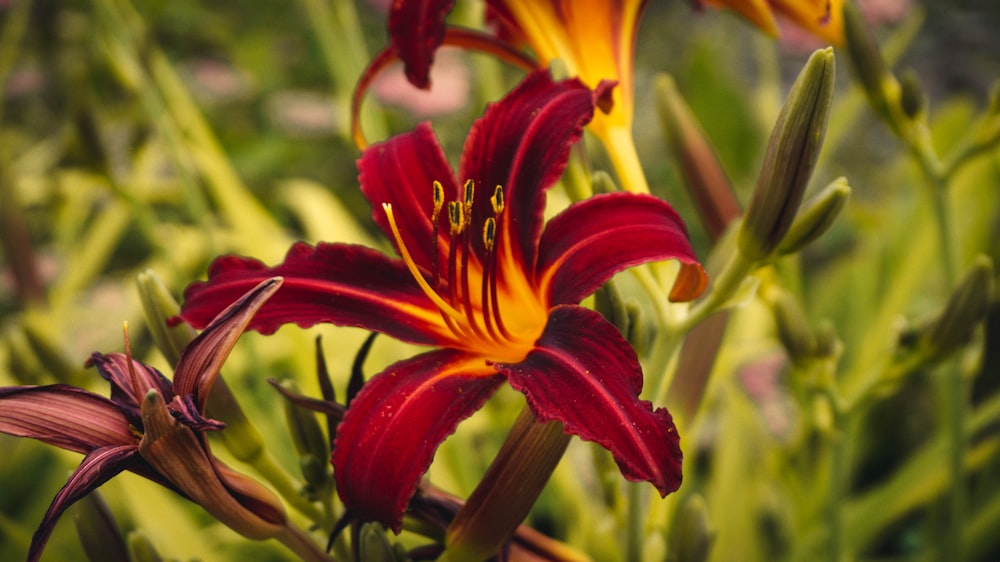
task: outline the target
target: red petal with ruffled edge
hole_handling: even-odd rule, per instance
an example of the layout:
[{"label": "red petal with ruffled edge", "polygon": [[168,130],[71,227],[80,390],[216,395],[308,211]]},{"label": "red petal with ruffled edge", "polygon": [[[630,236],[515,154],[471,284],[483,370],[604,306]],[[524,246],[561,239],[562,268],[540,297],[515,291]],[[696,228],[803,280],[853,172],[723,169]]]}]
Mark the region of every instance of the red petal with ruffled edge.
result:
[{"label": "red petal with ruffled edge", "polygon": [[306,327],[325,322],[343,326],[357,326],[412,343],[431,344],[449,340],[442,334],[448,334],[437,309],[420,289],[401,260],[394,260],[374,250],[354,245],[322,243],[314,247],[303,242],[292,246],[282,264],[269,268],[257,260],[232,256],[217,258],[210,268],[208,281],[192,283],[185,291],[185,302],[179,317],[197,327],[204,327],[220,312],[262,281],[279,275],[284,278],[281,288],[263,305],[249,324],[249,328],[265,334],[271,334],[286,322]]},{"label": "red petal with ruffled edge", "polygon": [[669,204],[651,195],[626,193],[614,193],[594,196],[571,206],[548,222],[540,243],[537,278],[540,283],[548,287],[552,304],[575,304],[595,291],[616,273],[633,266],[646,262],[675,259],[687,264],[699,264],[689,241],[683,221]]},{"label": "red petal with ruffled edge", "polygon": [[663,408],[653,410],[651,404],[638,398],[642,385],[642,372],[635,353],[616,328],[596,312],[576,306],[559,306],[551,312],[548,325],[533,351],[519,364],[496,364],[496,369],[507,377],[512,387],[524,393],[532,410],[540,421],[557,420],[563,423],[566,431],[602,445],[612,453],[624,476],[629,480],[651,482],[663,496],[676,490],[681,482],[682,456],[677,432],[669,413]]},{"label": "red petal with ruffled edge", "polygon": [[479,409],[504,380],[484,360],[456,350],[438,350],[395,364],[371,379],[353,400],[338,429],[332,457],[338,493],[346,506],[364,517],[381,522],[398,533],[401,529],[403,513],[415,491],[420,478],[430,465],[437,447],[457,427],[458,423]]},{"label": "red petal with ruffled edge", "polygon": [[33,535],[27,558],[28,562],[39,561],[43,549],[62,513],[75,502],[124,470],[131,463],[138,453],[137,445],[133,444],[128,446],[112,446],[96,449],[86,456],[61,490],[57,493],[38,528]]},{"label": "red petal with ruffled edge", "polygon": [[429,124],[421,123],[411,132],[398,135],[365,150],[358,161],[359,181],[362,192],[373,206],[373,218],[389,240],[396,244],[382,204],[390,203],[395,211],[394,215],[402,239],[415,263],[431,275],[433,269],[432,252],[437,243],[443,252],[447,251],[449,224],[446,209],[441,212],[435,230],[431,223],[433,207],[433,181],[439,181],[442,185],[446,202],[460,197],[459,189],[450,166]]},{"label": "red petal with ruffled edge", "polygon": [[129,422],[117,405],[103,397],[69,385],[57,384],[38,387],[25,386],[0,388],[0,433],[31,438],[68,450],[86,454],[97,448],[122,445],[135,445],[136,439],[129,429]]},{"label": "red petal with ruffled edge", "polygon": [[[546,190],[560,178],[566,166],[570,147],[580,139],[584,127],[592,118],[594,110],[594,93],[576,79],[554,83],[548,70],[532,72],[504,98],[488,106],[483,116],[475,122],[465,143],[461,160],[459,178],[474,180],[479,191],[473,212],[473,224],[480,225],[493,214],[489,199],[498,184],[504,188],[505,209],[498,226],[499,238],[512,240],[515,259],[530,268],[533,263],[542,225]],[[482,241],[477,239],[477,251],[482,255]]]},{"label": "red petal with ruffled edge", "polygon": [[404,61],[407,78],[416,87],[426,89],[430,86],[429,71],[435,51],[444,39],[445,31],[445,17],[454,5],[454,0],[395,0],[390,8],[389,21],[389,35],[400,59]]}]

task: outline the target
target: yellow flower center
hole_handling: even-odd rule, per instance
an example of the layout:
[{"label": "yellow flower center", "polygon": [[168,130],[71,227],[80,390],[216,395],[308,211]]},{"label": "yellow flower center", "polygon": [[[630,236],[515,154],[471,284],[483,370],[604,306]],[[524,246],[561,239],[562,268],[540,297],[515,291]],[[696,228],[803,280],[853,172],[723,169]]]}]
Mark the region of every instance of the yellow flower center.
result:
[{"label": "yellow flower center", "polygon": [[[489,361],[513,363],[522,361],[531,350],[544,329],[548,314],[547,302],[528,279],[525,265],[515,258],[509,241],[501,234],[511,231],[503,226],[508,219],[504,212],[503,188],[497,185],[490,200],[493,214],[474,226],[472,209],[475,198],[475,184],[470,180],[465,183],[463,199],[445,203],[441,183],[434,181],[434,205],[431,218],[434,229],[431,271],[425,272],[415,263],[401,236],[391,204],[382,204],[399,251],[411,274],[422,290],[440,311],[443,331],[451,337],[453,346],[481,355]],[[446,209],[448,214],[449,238],[442,249],[436,227],[440,212]],[[479,236],[484,250],[482,260],[474,250],[475,236]],[[438,253],[446,253],[446,263],[442,263]]]}]

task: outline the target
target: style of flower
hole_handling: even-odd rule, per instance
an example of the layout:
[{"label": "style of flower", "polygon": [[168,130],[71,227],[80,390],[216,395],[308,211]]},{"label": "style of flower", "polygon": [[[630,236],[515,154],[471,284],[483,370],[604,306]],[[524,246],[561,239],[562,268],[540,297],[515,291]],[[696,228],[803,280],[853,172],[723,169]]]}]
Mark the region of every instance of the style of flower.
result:
[{"label": "style of flower", "polygon": [[778,19],[782,18],[835,46],[840,46],[844,44],[843,18],[842,13],[844,0],[695,0],[695,5],[707,5],[717,7],[726,7],[737,12],[756,26],[770,35],[777,37],[780,33]]},{"label": "style of flower", "polygon": [[[634,47],[639,20],[648,0],[487,0],[487,19],[497,24],[496,46],[485,48],[500,55],[526,47],[538,58],[538,66],[544,68],[558,58],[565,67],[569,76],[576,77],[595,91],[602,82],[617,87],[601,89],[604,93],[598,104],[601,111],[595,114],[588,128],[604,145],[624,186],[631,191],[649,192],[632,140]],[[444,42],[468,45],[462,38],[451,41],[445,17],[454,5],[454,0],[397,0],[391,5],[389,17],[390,51],[403,61],[408,79],[419,88],[429,88],[429,71],[437,48]]]},{"label": "style of flower", "polygon": [[203,415],[207,397],[223,363],[253,314],[280,286],[281,279],[267,279],[220,313],[181,355],[172,383],[154,368],[132,359],[130,353],[93,354],[88,362],[112,385],[110,399],[66,384],[0,387],[0,433],[30,438],[86,455],[63,488],[57,493],[33,537],[27,559],[37,561],[60,516],[69,506],[123,471],[134,472],[183,495],[197,503],[217,519],[246,537],[260,539],[275,537],[285,531],[286,517],[281,503],[267,488],[229,468],[213,456],[203,432],[222,429],[224,424]]},{"label": "style of flower", "polygon": [[249,327],[268,334],[287,322],[306,327],[322,322],[360,327],[435,349],[392,365],[372,378],[354,398],[338,428],[332,459],[338,492],[350,510],[400,531],[402,516],[438,445],[467,417],[480,408],[505,380],[524,395],[538,421],[559,420],[566,431],[609,448],[627,479],[650,482],[664,495],[676,489],[681,479],[681,451],[670,413],[638,398],[644,379],[635,352],[614,326],[597,312],[576,305],[619,271],[647,261],[677,259],[682,265],[672,295],[679,300],[692,299],[704,289],[705,276],[693,253],[681,219],[667,203],[648,194],[612,193],[577,202],[543,225],[546,190],[563,174],[571,147],[594,112],[594,93],[576,79],[554,83],[547,72],[538,70],[500,101],[490,105],[467,136],[457,179],[428,124],[368,148],[358,162],[361,191],[373,205],[373,219],[394,244],[399,259],[354,244],[294,244],[283,263],[270,268],[256,260],[232,256],[216,259],[206,281],[190,285],[180,316],[195,326],[204,324],[230,298],[267,277],[282,275],[285,284],[258,312]]}]

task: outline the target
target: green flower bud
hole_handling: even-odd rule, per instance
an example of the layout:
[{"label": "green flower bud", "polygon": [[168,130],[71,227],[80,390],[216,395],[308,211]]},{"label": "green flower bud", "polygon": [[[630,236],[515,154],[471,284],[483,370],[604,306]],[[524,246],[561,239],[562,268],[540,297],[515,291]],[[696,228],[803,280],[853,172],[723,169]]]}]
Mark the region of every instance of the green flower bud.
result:
[{"label": "green flower bud", "polygon": [[771,304],[778,336],[792,362],[798,365],[816,356],[817,348],[817,341],[810,328],[807,320],[797,302],[786,292],[779,290],[774,290],[771,300]]},{"label": "green flower bud", "polygon": [[899,85],[894,76],[888,70],[877,43],[859,10],[850,2],[845,2],[843,8],[845,37],[848,56],[857,78],[874,108],[892,121],[890,107],[899,94]]},{"label": "green flower bud", "polygon": [[128,534],[128,547],[130,560],[133,562],[162,562],[163,558],[160,556],[155,547],[146,535],[140,531],[134,531]]},{"label": "green flower bud", "polygon": [[832,98],[834,81],[834,55],[831,47],[814,52],[793,85],[775,125],[768,145],[760,175],[739,233],[738,244],[745,257],[751,260],[761,260],[770,256],[785,236],[797,213],[821,148]]},{"label": "green flower bud", "polygon": [[664,74],[657,77],[655,85],[657,104],[670,149],[690,195],[698,208],[702,220],[712,238],[717,240],[732,220],[740,216],[741,211],[730,183],[715,152],[696,118],[678,91],[671,76]]},{"label": "green flower bud", "polygon": [[130,562],[124,539],[112,513],[99,491],[95,490],[82,497],[74,506],[76,530],[88,558],[93,561],[124,562]]},{"label": "green flower bud", "polygon": [[[289,400],[284,400],[284,406],[286,421],[294,444],[300,456],[300,465],[305,480],[313,490],[324,490],[332,485],[328,459],[330,455],[328,439],[324,433],[316,416],[315,412],[302,407]],[[298,394],[298,389],[294,381],[286,380],[280,384],[291,393]]]},{"label": "green flower bud", "polygon": [[136,281],[147,325],[157,347],[172,366],[176,365],[184,348],[193,340],[196,335],[194,329],[185,323],[181,323],[175,326],[169,326],[166,320],[179,314],[181,308],[168,289],[152,270],[147,270],[138,274]]},{"label": "green flower bud", "polygon": [[375,562],[394,562],[405,559],[405,557],[398,557],[399,552],[388,539],[384,527],[377,523],[371,522],[363,525],[360,531],[358,550],[358,559],[361,560]]},{"label": "green flower bud", "polygon": [[778,247],[778,254],[787,254],[799,251],[828,230],[845,206],[852,191],[844,177],[835,180],[804,202],[800,208],[787,234]]},{"label": "green flower bud", "polygon": [[924,327],[920,341],[922,347],[933,358],[937,359],[946,357],[968,343],[974,329],[985,318],[992,294],[993,278],[993,265],[989,258],[981,255],[975,261],[972,267],[955,289],[941,314]]},{"label": "green flower bud", "polygon": [[919,80],[919,77],[916,72],[911,69],[903,73],[900,83],[900,106],[904,114],[911,119],[915,119],[923,115],[927,106],[927,99]]},{"label": "green flower bud", "polygon": [[667,561],[672,562],[703,562],[708,560],[714,536],[711,530],[707,505],[704,499],[699,494],[694,494],[686,499],[671,529]]},{"label": "green flower bud", "polygon": [[591,181],[593,193],[598,194],[619,192],[619,189],[611,175],[601,169],[593,172]]}]

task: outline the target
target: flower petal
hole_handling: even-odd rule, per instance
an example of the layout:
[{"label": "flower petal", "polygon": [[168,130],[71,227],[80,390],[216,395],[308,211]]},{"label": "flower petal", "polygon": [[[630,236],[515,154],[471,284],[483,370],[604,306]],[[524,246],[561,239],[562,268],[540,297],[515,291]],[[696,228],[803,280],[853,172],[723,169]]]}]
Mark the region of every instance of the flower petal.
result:
[{"label": "flower petal", "polygon": [[444,39],[445,31],[445,17],[454,5],[454,0],[395,0],[390,8],[389,21],[389,33],[391,41],[399,56],[404,61],[407,78],[416,87],[426,89],[430,86],[429,71],[435,51]]},{"label": "flower petal", "polygon": [[[513,90],[501,100],[488,106],[483,116],[475,122],[464,145],[459,174],[460,181],[472,179],[479,190],[486,191],[478,196],[473,212],[473,225],[480,225],[494,214],[489,198],[497,184],[503,186],[506,209],[501,216],[498,228],[500,239],[509,239],[514,260],[532,265],[541,229],[546,190],[559,179],[565,168],[570,147],[581,138],[584,125],[590,121],[594,112],[594,93],[577,80],[554,82],[547,70],[532,72]],[[477,249],[482,256],[482,241],[478,240]]]},{"label": "flower petal", "polygon": [[540,285],[549,290],[552,304],[575,304],[595,291],[616,273],[634,265],[658,260],[677,259],[686,264],[698,264],[689,240],[683,221],[668,203],[651,195],[627,193],[614,193],[594,196],[571,206],[548,222],[540,243],[537,276]]},{"label": "flower petal", "polygon": [[459,189],[450,166],[429,124],[421,123],[413,131],[392,137],[365,150],[358,161],[359,181],[362,191],[373,207],[373,219],[395,246],[396,242],[382,207],[383,202],[392,205],[402,241],[416,264],[428,272],[433,272],[433,252],[436,243],[443,248],[447,248],[449,227],[447,212],[440,212],[436,227],[431,222],[434,204],[434,181],[441,182],[446,200],[453,200],[460,196]]},{"label": "flower petal", "polygon": [[180,318],[197,327],[204,327],[221,311],[263,280],[277,276],[285,278],[282,286],[257,313],[248,327],[268,335],[287,322],[307,327],[323,322],[344,326],[358,326],[413,343],[430,344],[437,342],[447,330],[438,311],[413,280],[403,261],[393,260],[378,252],[361,246],[341,244],[320,244],[314,247],[303,242],[292,246],[282,264],[269,268],[257,260],[232,256],[218,258],[210,268],[208,281],[192,283],[186,290]]},{"label": "flower petal", "polygon": [[39,560],[45,545],[63,512],[75,502],[124,470],[137,455],[137,444],[108,446],[95,449],[86,456],[61,490],[55,496],[40,525],[33,535],[27,558],[31,562]]},{"label": "flower petal", "polygon": [[459,422],[478,410],[504,380],[483,359],[453,350],[438,350],[395,364],[370,380],[352,402],[337,432],[332,459],[338,492],[346,506],[368,518],[382,522],[399,533],[404,512],[421,476],[430,465],[438,445],[454,431]]},{"label": "flower petal", "polygon": [[598,443],[611,451],[625,478],[634,481],[650,481],[664,496],[680,486],[682,457],[677,432],[669,413],[663,408],[653,410],[651,404],[638,398],[642,383],[642,372],[635,353],[616,328],[596,312],[577,306],[561,306],[553,309],[547,326],[535,349],[519,364],[495,364],[496,369],[507,376],[512,387],[524,393],[530,406],[540,421],[559,420],[567,432]]},{"label": "flower petal", "polygon": [[[218,314],[206,328],[183,351],[175,369],[174,382],[174,390],[177,395],[193,395],[198,411],[203,411],[211,389],[225,361],[243,332],[254,316],[271,296],[281,287],[283,280],[279,277],[272,277],[261,282]],[[171,401],[171,396],[161,393],[165,401]]]},{"label": "flower petal", "polygon": [[[105,354],[93,353],[86,364],[96,367],[100,376],[111,383],[111,400],[124,412],[130,423],[137,427],[141,426],[140,404],[145,392],[152,388],[159,392],[169,400],[173,397],[172,383],[156,369],[137,361],[130,361],[127,355],[120,353]],[[133,380],[133,371],[139,380]]]},{"label": "flower petal", "polygon": [[129,428],[129,421],[113,402],[103,397],[69,385],[57,384],[46,386],[20,386],[0,388],[0,432],[21,437],[29,437],[68,450],[86,454],[98,448],[113,446],[135,445],[136,440]]}]

